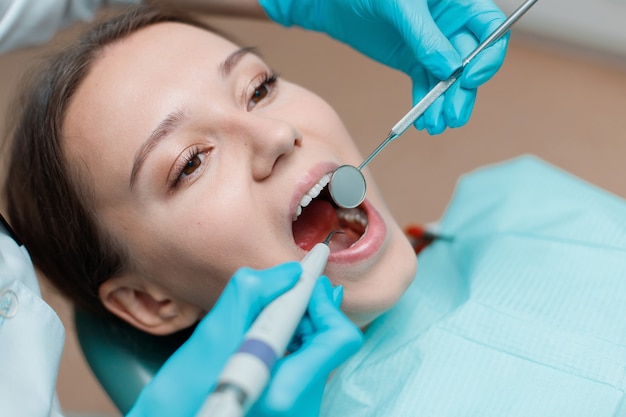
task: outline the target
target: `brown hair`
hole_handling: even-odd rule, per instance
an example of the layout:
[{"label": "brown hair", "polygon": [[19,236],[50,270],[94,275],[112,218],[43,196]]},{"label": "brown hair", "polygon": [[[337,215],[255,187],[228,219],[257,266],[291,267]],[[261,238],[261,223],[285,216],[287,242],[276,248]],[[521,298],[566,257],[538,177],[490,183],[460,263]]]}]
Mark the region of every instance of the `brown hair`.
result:
[{"label": "brown hair", "polygon": [[143,5],[128,9],[122,14],[98,24],[83,35],[78,41],[54,56],[38,73],[21,98],[21,113],[15,127],[10,151],[8,170],[4,189],[10,223],[30,253],[34,263],[57,288],[80,308],[93,313],[106,313],[98,297],[98,289],[101,283],[123,271],[127,265],[128,255],[123,245],[113,239],[101,228],[89,202],[90,188],[68,165],[63,152],[63,121],[73,96],[104,48],[143,28],[162,22],[179,22],[214,32],[216,31],[204,23],[179,12]]}]

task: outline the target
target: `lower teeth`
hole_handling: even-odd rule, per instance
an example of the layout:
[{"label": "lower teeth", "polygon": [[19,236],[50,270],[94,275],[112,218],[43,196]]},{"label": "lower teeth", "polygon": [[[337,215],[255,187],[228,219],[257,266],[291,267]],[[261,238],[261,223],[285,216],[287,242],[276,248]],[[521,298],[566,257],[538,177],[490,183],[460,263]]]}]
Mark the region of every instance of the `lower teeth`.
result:
[{"label": "lower teeth", "polygon": [[340,220],[345,222],[358,224],[364,228],[367,226],[367,218],[364,212],[360,210],[356,209],[337,209],[337,215]]}]

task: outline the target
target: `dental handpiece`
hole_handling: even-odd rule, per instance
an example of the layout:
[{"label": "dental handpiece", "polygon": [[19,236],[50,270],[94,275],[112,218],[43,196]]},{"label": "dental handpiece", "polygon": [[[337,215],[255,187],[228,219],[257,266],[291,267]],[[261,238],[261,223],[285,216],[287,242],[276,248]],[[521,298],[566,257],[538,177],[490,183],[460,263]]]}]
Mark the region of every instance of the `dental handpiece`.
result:
[{"label": "dental handpiece", "polygon": [[329,192],[334,202],[339,206],[345,208],[355,208],[363,202],[366,192],[366,182],[361,170],[391,142],[399,137],[443,94],[459,79],[468,65],[485,49],[497,41],[509,30],[511,26],[525,14],[538,0],[527,0],[519,7],[497,28],[464,59],[461,66],[447,79],[439,82],[408,112],[392,127],[388,135],[368,157],[357,167],[350,165],[342,165],[333,172],[329,184]]},{"label": "dental handpiece", "polygon": [[304,315],[316,281],[323,274],[330,252],[329,244],[332,237],[338,231],[332,231],[324,242],[316,244],[302,260],[302,274],[296,285],[266,306],[246,333],[239,349],[230,358],[218,379],[217,386],[204,403],[196,417],[242,417],[257,400],[269,381],[271,370],[276,360],[283,356],[298,324]]}]

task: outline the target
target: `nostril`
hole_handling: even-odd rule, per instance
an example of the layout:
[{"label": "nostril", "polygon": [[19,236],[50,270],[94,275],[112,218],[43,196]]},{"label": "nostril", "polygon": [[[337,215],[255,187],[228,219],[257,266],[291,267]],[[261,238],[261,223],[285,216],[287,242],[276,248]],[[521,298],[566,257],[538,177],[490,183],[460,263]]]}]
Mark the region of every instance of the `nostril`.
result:
[{"label": "nostril", "polygon": [[262,180],[269,176],[285,161],[284,157],[290,155],[297,147],[301,147],[302,143],[302,136],[298,130],[292,125],[286,121],[263,117],[255,117],[256,122],[255,130],[249,132],[249,139],[251,150],[250,155],[253,161],[253,175],[256,180]]}]

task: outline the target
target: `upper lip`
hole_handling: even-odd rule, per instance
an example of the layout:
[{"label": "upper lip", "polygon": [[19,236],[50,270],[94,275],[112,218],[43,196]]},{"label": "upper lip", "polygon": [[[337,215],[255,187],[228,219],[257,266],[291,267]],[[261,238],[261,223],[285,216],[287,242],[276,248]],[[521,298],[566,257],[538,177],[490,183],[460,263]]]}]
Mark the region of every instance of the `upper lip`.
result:
[{"label": "upper lip", "polygon": [[339,166],[337,163],[323,162],[317,164],[307,171],[300,178],[296,184],[293,193],[290,204],[290,209],[291,219],[293,219],[301,200],[308,191],[318,183],[323,176],[335,170]]}]

